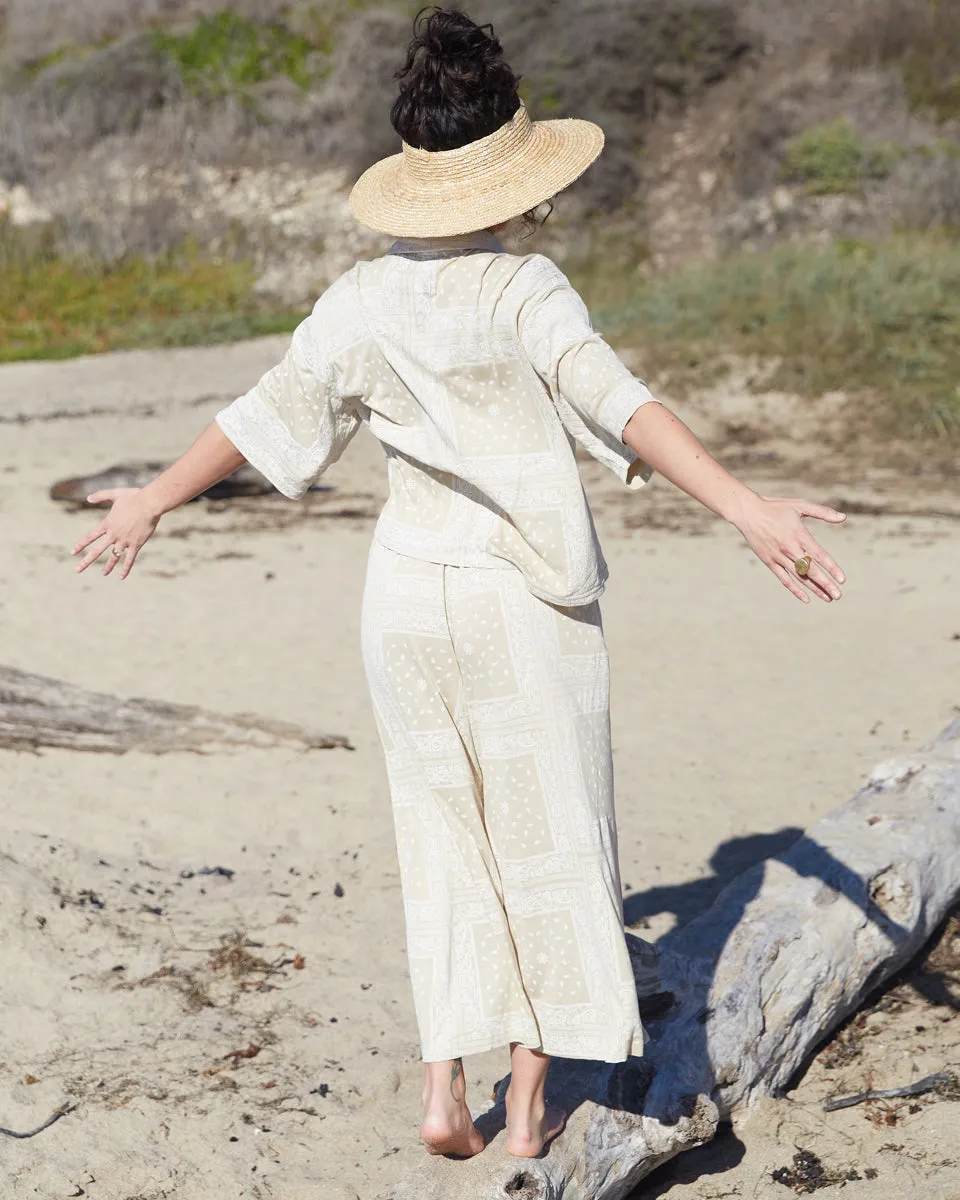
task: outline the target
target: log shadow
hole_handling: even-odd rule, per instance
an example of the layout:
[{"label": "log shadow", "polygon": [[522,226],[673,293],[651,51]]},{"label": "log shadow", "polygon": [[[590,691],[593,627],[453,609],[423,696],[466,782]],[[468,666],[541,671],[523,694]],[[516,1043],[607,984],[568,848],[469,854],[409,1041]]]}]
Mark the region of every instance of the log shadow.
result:
[{"label": "log shadow", "polygon": [[777,831],[729,839],[716,847],[708,862],[713,874],[677,884],[660,885],[628,895],[624,901],[624,921],[627,926],[633,926],[650,917],[668,913],[676,918],[675,932],[708,909],[726,885],[749,868],[756,864],[784,853],[804,835],[804,830],[797,827],[786,827]]},{"label": "log shadow", "polygon": [[[775,832],[731,839],[717,847],[709,862],[714,874],[675,885],[662,885],[628,896],[624,902],[624,919],[628,926],[646,917],[668,912],[678,918],[675,932],[709,909],[725,886],[748,868],[785,851],[803,836],[802,828],[786,828]],[[651,1116],[672,1125],[681,1117],[691,1115],[696,1098],[694,1093],[679,1097],[677,1107],[669,1112],[645,1112],[645,1104],[654,1072],[650,1053],[617,1064],[555,1058],[551,1065],[548,1083],[548,1099],[571,1112],[588,1100],[600,1106],[635,1115]],[[658,992],[640,998],[640,1014],[651,1040],[650,1051],[675,1007],[670,993]],[[736,908],[731,908],[722,927],[716,930],[715,949],[718,960],[730,932],[736,927],[748,902],[757,892],[754,888]],[[485,1115],[484,1135],[493,1135],[502,1128],[502,1098],[508,1079],[498,1087],[496,1107]],[[692,1059],[708,1060],[705,1038],[688,1048]]]},{"label": "log shadow", "polygon": [[949,1007],[960,1012],[960,998],[949,988],[950,977],[942,972],[922,971],[910,976],[905,982],[909,983],[913,990],[934,1007]]},{"label": "log shadow", "polygon": [[626,1200],[661,1200],[679,1185],[691,1185],[707,1177],[721,1175],[739,1165],[746,1154],[746,1146],[730,1125],[722,1125],[713,1141],[685,1151],[653,1172],[628,1196]]},{"label": "log shadow", "polygon": [[[709,860],[713,875],[674,885],[661,885],[626,897],[623,910],[627,924],[667,912],[675,916],[676,926],[656,942],[658,948],[680,956],[707,953],[710,969],[702,972],[696,991],[685,998],[685,1012],[696,1012],[698,1019],[685,1021],[682,1053],[687,1062],[678,1077],[722,1104],[723,1080],[718,1080],[710,1055],[707,1024],[717,998],[711,995],[715,969],[729,940],[762,887],[765,862],[774,859],[790,867],[799,875],[819,879],[824,887],[851,900],[894,941],[905,940],[910,933],[874,904],[867,881],[797,827],[786,827],[775,832],[730,839],[718,846]],[[632,1200],[655,1200],[675,1183],[693,1183],[703,1175],[720,1174],[738,1163],[745,1149],[729,1128],[719,1139],[683,1154],[656,1172],[632,1194]],[[661,1011],[652,1013],[648,1022],[652,1055],[678,1013],[668,994],[661,996]],[[689,1107],[682,1086],[670,1103],[649,1106],[646,1114],[671,1125]],[[684,932],[699,917],[697,940]]]},{"label": "log shadow", "polygon": [[[627,897],[623,907],[626,921],[633,924],[643,917],[670,911],[678,924],[656,944],[680,961],[695,956],[706,968],[695,973],[699,981],[684,997],[682,1010],[670,990],[641,994],[641,1014],[650,1039],[646,1054],[621,1064],[555,1059],[549,1072],[548,1097],[571,1113],[586,1101],[622,1113],[626,1122],[645,1116],[668,1126],[694,1114],[700,1094],[721,1102],[724,1081],[717,1078],[711,1059],[708,1034],[714,972],[727,944],[764,882],[764,863],[774,858],[802,876],[818,879],[826,889],[853,902],[895,942],[908,938],[908,932],[873,902],[867,882],[799,828],[789,827],[774,832],[731,839],[718,846],[711,858],[712,876],[674,885],[661,885]],[[715,1148],[682,1155],[684,1182],[728,1169],[742,1157],[742,1144],[731,1133]],[[498,1089],[496,1106],[481,1119],[484,1134],[488,1139],[502,1128],[502,1099],[507,1080]],[[660,1057],[670,1072],[670,1088],[652,1087]],[[683,1041],[675,1047],[678,1023],[682,1025]],[[644,1192],[635,1194],[652,1199],[663,1192]],[[699,916],[694,937],[685,933]]]},{"label": "log shadow", "polygon": [[[746,869],[787,849],[804,834],[800,828],[788,828],[771,833],[732,839],[719,845],[710,859],[713,875],[674,885],[659,886],[628,896],[624,902],[624,921],[629,926],[646,917],[668,912],[676,916],[679,929],[709,908],[726,885]],[[653,1078],[653,1067],[649,1056],[631,1058],[621,1064],[607,1064],[593,1061],[553,1058],[548,1079],[547,1100],[572,1113],[586,1101],[637,1116],[643,1115],[646,1098]],[[654,1042],[661,1024],[673,1010],[673,996],[662,992],[640,997],[640,1014]],[[503,1130],[505,1121],[503,1098],[510,1077],[497,1084],[495,1106],[478,1118],[476,1124],[487,1143]],[[690,1116],[695,1098],[691,1095],[674,1113],[652,1114],[672,1125],[681,1116]],[[742,909],[730,912],[729,929],[717,939],[718,959],[729,932],[738,924]],[[691,1047],[691,1053],[706,1055],[706,1045]]]}]

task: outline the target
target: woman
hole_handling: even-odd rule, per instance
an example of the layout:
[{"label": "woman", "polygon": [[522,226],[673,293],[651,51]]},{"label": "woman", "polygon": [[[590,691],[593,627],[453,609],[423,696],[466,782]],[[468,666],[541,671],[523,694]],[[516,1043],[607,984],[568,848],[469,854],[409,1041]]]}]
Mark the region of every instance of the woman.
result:
[{"label": "woman", "polygon": [[536,1156],[563,1125],[564,1113],[545,1106],[544,1083],[551,1054],[616,1062],[643,1051],[643,1034],[623,930],[609,739],[608,666],[598,603],[607,574],[573,456],[577,442],[634,488],[656,470],[737,528],[753,551],[797,598],[839,599],[843,573],[807,530],[803,516],[840,523],[843,514],[805,501],[762,498],[726,472],[593,331],[581,298],[549,258],[506,253],[494,235],[569,185],[600,154],[600,128],[580,119],[532,123],[493,32],[458,12],[432,9],[418,15],[391,118],[404,149],[366,171],[351,193],[351,210],[363,224],[399,237],[386,255],[356,264],[329,288],[294,334],[288,354],[253,389],[221,411],[179,461],[144,488],[95,492],[90,502],[112,501],[110,513],[75,546],[80,572],[107,553],[103,574],[127,576],[162,516],[249,461],[290,498],[300,497],[365,423],[384,445],[390,489],[371,547],[362,619],[363,659],[387,762],[401,870],[410,971],[426,1073],[422,1137],[429,1152],[469,1156],[484,1148],[466,1105],[461,1056],[510,1045],[506,1148],[517,1156]]}]

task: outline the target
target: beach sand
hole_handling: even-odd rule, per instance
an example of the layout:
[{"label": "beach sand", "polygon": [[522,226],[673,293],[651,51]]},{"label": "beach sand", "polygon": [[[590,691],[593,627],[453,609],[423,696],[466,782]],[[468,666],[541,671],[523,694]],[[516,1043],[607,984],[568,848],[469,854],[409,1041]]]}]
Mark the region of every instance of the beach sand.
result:
[{"label": "beach sand", "polygon": [[[0,663],[103,691],[261,714],[348,736],[354,750],[247,749],[207,754],[0,752],[0,881],[1,1125],[28,1130],[71,1098],[78,1108],[32,1140],[3,1141],[3,1196],[89,1196],[97,1200],[369,1198],[411,1170],[422,1154],[416,1138],[421,1071],[405,964],[401,902],[383,763],[361,669],[358,628],[365,559],[385,480],[379,447],[363,433],[325,480],[334,487],[296,506],[278,496],[218,504],[197,502],[167,517],[128,580],[74,574],[68,548],[94,521],[47,498],[52,482],[124,461],[174,458],[218,409],[279,358],[286,340],[0,367],[0,542],[5,570],[0,602]],[[710,902],[720,883],[853,794],[873,764],[930,740],[960,705],[960,521],[946,516],[860,515],[821,535],[850,577],[842,603],[800,605],[749,555],[734,531],[703,515],[661,479],[629,495],[592,463],[583,468],[612,575],[602,606],[613,671],[613,731],[626,915],[651,941]],[[769,1173],[809,1147],[832,1169],[860,1174],[842,1188],[848,1200],[959,1200],[958,1104],[930,1098],[889,1118],[874,1104],[824,1116],[818,1106],[828,1092],[903,1084],[931,1071],[960,1070],[958,1007],[928,1002],[907,987],[873,1012],[847,1050],[826,1047],[788,1098],[764,1103],[716,1145],[692,1153],[638,1189],[636,1200],[791,1196]],[[950,497],[925,498],[882,473],[831,486],[824,463],[758,456],[741,473],[762,490],[821,498],[875,496],[892,512],[949,510]],[[480,1111],[507,1065],[504,1051],[466,1061],[471,1100]],[[708,397],[682,411],[707,435],[717,427]]]}]

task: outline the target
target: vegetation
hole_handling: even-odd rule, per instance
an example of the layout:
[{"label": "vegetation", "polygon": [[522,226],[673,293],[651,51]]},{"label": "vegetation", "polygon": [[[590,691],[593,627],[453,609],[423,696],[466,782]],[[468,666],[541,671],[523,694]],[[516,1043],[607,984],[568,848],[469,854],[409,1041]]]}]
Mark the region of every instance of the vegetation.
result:
[{"label": "vegetation", "polygon": [[[523,77],[523,94],[540,117],[582,115],[604,126],[608,148],[570,197],[578,228],[565,267],[591,301],[608,333],[642,346],[651,363],[703,382],[733,352],[779,358],[777,385],[811,394],[840,387],[870,398],[871,428],[897,437],[960,434],[960,240],[956,125],[934,125],[960,115],[960,2],[956,0],[868,0],[845,40],[807,9],[784,0],[749,7],[731,0],[636,0],[632,3],[488,0],[482,17],[493,21]],[[257,299],[244,246],[267,252],[265,213],[253,205],[234,241],[236,216],[220,210],[200,186],[173,198],[162,191],[165,170],[188,179],[195,165],[288,164],[299,172],[341,164],[353,172],[397,148],[386,118],[415,0],[262,0],[255,6],[196,0],[0,0],[7,15],[0,92],[0,179],[25,182],[43,204],[54,179],[58,228],[29,235],[0,227],[0,359],[61,356],[120,347],[204,342],[290,328],[300,316]],[[740,107],[753,73],[716,100],[750,127],[750,179],[731,179],[747,198],[774,188],[778,174],[816,194],[853,192],[891,176],[857,228],[937,229],[874,243],[850,241],[741,254],[664,279],[650,276],[641,180],[673,154],[648,136],[660,113],[677,114],[750,60],[771,97],[751,126]],[[769,89],[771,68],[790,78],[806,43],[804,27],[822,49],[832,38],[837,112],[857,103],[852,72],[865,67],[901,72],[909,102],[927,124],[928,144],[907,150],[870,136],[887,118],[859,102],[857,126],[842,118],[795,131],[822,109],[821,99],[791,85],[779,96]],[[127,210],[113,177],[88,167],[115,159],[147,171],[161,167],[149,204]],[[796,204],[789,227],[810,232],[826,206]],[[80,248],[122,256],[113,266],[73,256]],[[778,54],[765,69],[756,48],[769,44]],[[234,247],[227,262],[211,256],[225,245]],[[187,229],[199,240],[193,248],[182,243]]]},{"label": "vegetation", "polygon": [[[960,239],[942,235],[904,234],[879,244],[848,241],[818,247],[787,245],[761,253],[743,253],[666,278],[637,279],[635,261],[623,259],[620,286],[614,287],[610,277],[570,272],[590,302],[608,301],[596,310],[597,323],[615,342],[640,345],[651,370],[669,369],[692,384],[712,380],[730,353],[780,359],[771,386],[814,395],[839,388],[864,397],[865,426],[874,434],[912,439],[960,438]],[[36,254],[0,253],[0,361],[28,358],[58,358],[121,348],[199,344],[292,330],[304,314],[264,303],[253,292],[254,271],[249,263],[211,260],[188,246],[154,261],[131,256],[110,267]]]},{"label": "vegetation", "polygon": [[254,274],[249,264],[206,260],[189,247],[155,261],[133,256],[110,267],[41,256],[24,259],[9,253],[0,273],[0,361],[34,358],[59,358],[123,348],[209,343],[290,330],[304,316],[264,304],[252,293]]},{"label": "vegetation", "polygon": [[847,67],[878,65],[899,67],[912,107],[921,113],[931,113],[941,122],[960,117],[960,5],[954,0],[877,0],[866,9],[863,22],[837,53],[838,64]]},{"label": "vegetation", "polygon": [[870,180],[885,178],[890,174],[902,152],[896,145],[886,143],[869,145],[863,141],[854,125],[844,117],[808,128],[789,143],[781,167],[781,175],[786,180],[804,183],[812,194],[822,194],[858,191]]},{"label": "vegetation", "polygon": [[154,45],[175,60],[187,84],[199,92],[217,95],[243,92],[257,84],[283,76],[305,91],[323,73],[318,55],[330,53],[330,35],[327,25],[317,18],[311,35],[295,31],[279,20],[252,20],[226,10],[212,15],[202,15],[190,32],[176,33],[167,29],[156,29],[152,35]]},{"label": "vegetation", "polygon": [[841,242],[821,247],[785,245],[763,253],[745,253],[665,279],[652,278],[639,283],[626,303],[597,312],[598,323],[616,340],[630,340],[643,347],[653,368],[679,367],[695,380],[715,371],[717,362],[730,352],[781,358],[773,386],[815,395],[839,388],[873,398],[871,432],[916,438],[960,436],[960,239],[906,233],[880,244]]}]

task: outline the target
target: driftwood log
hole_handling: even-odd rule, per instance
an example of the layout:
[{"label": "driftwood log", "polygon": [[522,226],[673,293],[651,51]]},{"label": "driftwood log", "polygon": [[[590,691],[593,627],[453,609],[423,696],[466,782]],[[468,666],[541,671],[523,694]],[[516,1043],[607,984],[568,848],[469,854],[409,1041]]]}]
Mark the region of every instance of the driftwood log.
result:
[{"label": "driftwood log", "polygon": [[501,1148],[503,1080],[495,1106],[477,1121],[489,1144],[481,1155],[463,1162],[428,1158],[415,1173],[382,1195],[386,1200],[619,1200],[662,1162],[714,1136],[718,1122],[761,1096],[781,1093],[817,1045],[877,987],[921,950],[960,893],[960,720],[924,751],[879,766],[856,796],[810,828],[784,853],[753,866],[728,885],[706,912],[653,947],[631,938],[638,988],[650,1042],[645,1057],[617,1066],[558,1059],[551,1067],[548,1097],[571,1113],[567,1128],[541,1160],[525,1161],[507,1156]]},{"label": "driftwood log", "polygon": [[[117,488],[142,488],[168,467],[169,463],[155,462],[135,462],[114,465],[92,474],[57,481],[50,488],[50,498],[73,508],[88,508],[86,497],[95,491]],[[238,470],[212,486],[195,499],[223,500],[232,498],[277,494],[273,486],[262,474],[249,464],[244,464]],[[331,491],[330,485],[314,484],[310,490]]]},{"label": "driftwood log", "polygon": [[312,732],[294,724],[276,721],[245,713],[222,715],[191,706],[137,698],[125,699],[80,688],[63,681],[0,666],[0,749],[35,749],[44,746],[118,754],[136,750],[159,754],[172,751],[204,752],[238,746],[267,748],[284,745],[306,750],[350,746],[345,736]]}]

